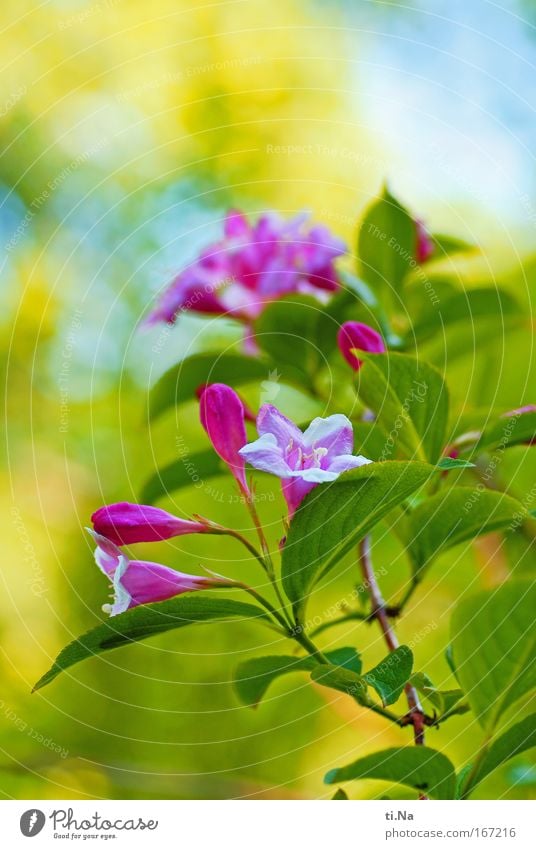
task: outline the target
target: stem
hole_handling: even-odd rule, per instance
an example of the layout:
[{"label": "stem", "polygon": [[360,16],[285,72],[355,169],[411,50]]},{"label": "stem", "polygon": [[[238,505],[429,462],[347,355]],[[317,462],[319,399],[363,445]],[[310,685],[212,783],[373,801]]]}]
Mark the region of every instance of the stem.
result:
[{"label": "stem", "polygon": [[261,554],[240,532],[226,528],[219,531],[222,535],[228,535],[240,541],[244,546],[257,560],[266,572],[266,564]]},{"label": "stem", "polygon": [[[385,602],[376,579],[371,558],[370,545],[370,537],[366,536],[359,544],[359,559],[363,576],[368,588],[372,609],[370,614],[377,620],[382,632],[387,646],[390,652],[396,651],[400,644],[387,612]],[[404,688],[408,704],[411,721],[414,731],[414,741],[416,745],[425,745],[424,729],[425,715],[416,690],[409,682]],[[421,794],[419,798],[427,798]]]},{"label": "stem", "polygon": [[283,628],[285,635],[289,635],[288,624],[276,608],[274,608],[272,604],[253,588],[241,582],[234,582],[234,586],[240,587],[263,605],[267,609]]},{"label": "stem", "polygon": [[309,654],[317,659],[321,664],[329,664],[330,662],[306,634],[301,630],[301,626],[299,625],[291,631],[291,635]]},{"label": "stem", "polygon": [[[296,630],[302,627],[298,624],[296,628],[291,632],[290,636],[294,638],[307,652],[322,664],[331,664],[325,656],[312,641],[302,630]],[[371,701],[366,704],[356,698],[354,699],[360,707],[365,707],[400,726],[400,718],[390,711],[376,704]]]},{"label": "stem", "polygon": [[240,490],[245,499],[247,507],[258,535],[263,554],[260,560],[272,585],[277,598],[281,607],[281,610],[285,620],[285,628],[292,628],[292,621],[287,609],[286,603],[279,587],[269,548],[260,519],[253,500],[252,494],[248,488],[244,488],[239,484]]},{"label": "stem", "polygon": [[253,501],[252,494],[247,488],[243,489],[241,485],[240,488],[241,492],[245,499],[246,505],[249,512],[258,535],[261,547],[266,564],[269,564],[273,572],[271,557],[268,545],[261,522]]},{"label": "stem", "polygon": [[316,636],[328,629],[352,620],[365,621],[369,620],[369,615],[358,611],[351,611],[336,618],[320,624],[320,625],[311,632],[311,636]]}]

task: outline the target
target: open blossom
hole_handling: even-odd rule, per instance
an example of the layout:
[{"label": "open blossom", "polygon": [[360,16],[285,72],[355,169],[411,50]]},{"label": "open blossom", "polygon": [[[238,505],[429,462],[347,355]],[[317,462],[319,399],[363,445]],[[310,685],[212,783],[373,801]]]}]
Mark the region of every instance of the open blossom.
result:
[{"label": "open blossom", "polygon": [[304,498],[317,484],[335,480],[342,472],[372,462],[362,456],[353,455],[353,431],[351,422],[342,413],[323,418],[315,418],[304,432],[272,405],[262,406],[257,419],[258,440],[243,447],[240,451],[241,456],[257,469],[276,475],[282,479],[282,487],[291,517]]},{"label": "open blossom", "polygon": [[318,294],[319,290],[332,291],[339,287],[334,264],[335,258],[347,252],[345,244],[322,225],[306,226],[307,215],[302,214],[286,221],[274,213],[262,215],[252,225],[243,213],[232,209],[226,216],[224,227],[224,238],[206,249],[195,261],[177,275],[163,294],[157,306],[149,315],[145,323],[152,324],[162,321],[172,323],[180,311],[189,310],[216,315],[230,314],[248,324],[260,314],[267,303],[290,293]]},{"label": "open blossom", "polygon": [[155,507],[125,502],[119,502],[99,508],[91,517],[95,532],[120,546],[141,542],[150,542],[162,540],[186,534],[207,532],[210,528],[199,522],[180,519],[165,511]]},{"label": "open blossom", "polygon": [[338,347],[348,364],[356,371],[361,368],[363,361],[356,355],[355,349],[371,353],[383,353],[387,350],[385,344],[380,334],[375,330],[364,323],[352,321],[348,321],[341,326],[338,332],[337,339]]},{"label": "open blossom", "polygon": [[95,560],[98,566],[111,582],[114,596],[112,604],[103,605],[103,610],[113,616],[141,604],[161,601],[188,592],[210,588],[226,583],[224,579],[191,575],[179,572],[157,563],[146,561],[131,560],[110,540],[90,530],[97,545],[95,552]]},{"label": "open blossom", "polygon": [[240,450],[247,442],[244,405],[235,391],[226,384],[208,384],[200,396],[200,415],[201,423],[208,435],[216,452],[227,465],[244,493],[248,493],[245,472],[245,462],[240,454]]}]

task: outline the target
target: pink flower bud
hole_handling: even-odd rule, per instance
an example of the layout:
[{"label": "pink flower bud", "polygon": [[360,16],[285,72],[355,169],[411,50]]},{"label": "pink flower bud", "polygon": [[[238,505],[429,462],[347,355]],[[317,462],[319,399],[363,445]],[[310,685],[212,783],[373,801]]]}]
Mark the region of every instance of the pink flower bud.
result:
[{"label": "pink flower bud", "polygon": [[[254,423],[256,422],[256,415],[251,409],[243,398],[239,396],[242,402],[244,410],[244,416],[245,420]],[[202,395],[205,390],[210,384],[206,383],[200,385],[196,388],[195,392],[197,399],[200,400]]]},{"label": "pink flower bud", "polygon": [[366,352],[373,353],[385,353],[386,347],[380,334],[376,330],[361,322],[350,321],[344,323],[339,330],[337,338],[338,346],[343,356],[347,362],[355,371],[359,370],[363,363],[355,354],[356,349]]},{"label": "pink flower bud", "polygon": [[419,264],[423,264],[435,253],[435,245],[424,225],[418,218],[415,222],[417,238],[416,251],[416,259]]},{"label": "pink flower bud", "polygon": [[208,385],[200,397],[200,416],[201,422],[209,437],[216,452],[227,465],[235,478],[240,488],[244,493],[249,495],[245,474],[245,460],[240,456],[239,451],[247,442],[244,406],[236,392],[229,386],[217,383]]},{"label": "pink flower bud", "polygon": [[207,532],[207,526],[198,522],[181,519],[159,508],[126,502],[120,502],[107,506],[103,506],[92,515],[91,519],[96,532],[114,543],[118,545],[126,545],[134,543],[159,541],[186,534]]},{"label": "pink flower bud", "polygon": [[95,552],[95,560],[100,569],[111,580],[113,591],[113,603],[103,605],[103,610],[113,616],[141,604],[163,601],[186,592],[212,588],[216,586],[226,585],[226,578],[196,576],[179,572],[157,563],[128,559],[114,543],[99,534],[90,531],[97,544]]}]

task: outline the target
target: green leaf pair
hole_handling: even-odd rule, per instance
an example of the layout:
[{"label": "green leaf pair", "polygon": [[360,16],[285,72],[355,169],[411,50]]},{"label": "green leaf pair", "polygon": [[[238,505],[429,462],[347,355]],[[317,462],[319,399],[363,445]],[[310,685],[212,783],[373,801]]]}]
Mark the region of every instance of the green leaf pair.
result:
[{"label": "green leaf pair", "polygon": [[322,663],[313,657],[276,656],[255,658],[246,661],[237,668],[235,679],[235,688],[240,699],[245,704],[256,707],[264,696],[269,686],[277,679],[284,675],[295,672],[309,672],[313,681],[351,696],[361,704],[370,704],[370,699],[366,696],[367,685],[372,686],[380,696],[384,705],[390,705],[397,701],[411,673],[413,661],[412,653],[408,647],[402,646],[385,658],[373,669],[361,676],[362,663],[359,656],[353,648],[342,648],[325,652],[325,657],[330,663]]},{"label": "green leaf pair", "polygon": [[[283,676],[295,672],[311,672],[320,665],[313,657],[282,656],[252,657],[238,666],[235,676],[235,686],[237,694],[244,704],[256,707],[264,696],[268,688],[274,681]],[[342,648],[326,653],[326,658],[334,665],[350,672],[359,677],[361,670],[361,662],[359,656],[353,648]]]}]

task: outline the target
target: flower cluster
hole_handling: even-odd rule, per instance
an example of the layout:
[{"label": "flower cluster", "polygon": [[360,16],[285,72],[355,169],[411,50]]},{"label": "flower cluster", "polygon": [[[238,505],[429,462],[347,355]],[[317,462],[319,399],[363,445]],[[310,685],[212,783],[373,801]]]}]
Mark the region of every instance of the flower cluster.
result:
[{"label": "flower cluster", "polygon": [[[344,243],[322,225],[309,225],[305,214],[286,221],[272,213],[261,215],[253,224],[239,211],[230,211],[225,219],[223,239],[211,246],[175,278],[145,322],[174,322],[179,312],[188,310],[217,315],[229,314],[242,321],[249,328],[267,304],[291,293],[314,294],[321,299],[339,287],[334,261],[347,251]],[[352,423],[340,413],[316,419],[303,431],[274,406],[265,403],[256,418],[233,389],[223,383],[199,386],[200,421],[216,453],[226,463],[257,525],[245,465],[279,477],[290,521],[303,500],[316,486],[335,480],[341,473],[372,462],[362,455],[355,455]],[[112,583],[114,600],[104,608],[113,615],[140,604],[163,600],[179,594],[214,587],[235,585],[232,581],[218,576],[187,575],[158,563],[129,559],[123,552],[121,546],[165,540],[188,534],[220,533],[239,534],[206,519],[182,519],[156,507],[122,502],[100,508],[92,516],[96,563]],[[387,349],[380,333],[362,322],[348,321],[340,327],[337,340],[341,355],[355,372],[364,364],[358,353],[379,354]],[[422,224],[416,220],[418,262],[425,262],[433,254],[434,246]],[[246,421],[256,421],[257,438],[248,443]]]},{"label": "flower cluster", "polygon": [[[353,426],[346,416],[337,414],[324,418],[315,418],[304,433],[271,404],[262,406],[256,419],[258,439],[247,443],[244,405],[234,390],[225,384],[213,384],[205,387],[200,398],[200,418],[214,449],[232,473],[242,494],[249,500],[251,496],[245,473],[246,461],[257,469],[280,477],[290,519],[308,492],[320,483],[333,481],[343,472],[370,462],[366,457],[353,455]],[[121,502],[99,508],[92,516],[94,538],[97,544],[95,558],[98,566],[112,583],[114,602],[104,608],[111,616],[143,603],[159,601],[187,592],[222,586],[233,586],[233,582],[218,576],[205,577],[185,574],[158,563],[129,559],[121,550],[120,546],[144,542],[154,542],[188,534],[207,533],[234,533],[230,530],[204,519],[184,520],[157,507]]]},{"label": "flower cluster", "polygon": [[230,315],[248,324],[258,316],[269,302],[292,293],[320,294],[336,290],[339,284],[333,260],[347,252],[345,244],[322,225],[307,226],[307,214],[301,214],[287,221],[272,213],[263,215],[252,225],[240,211],[230,211],[224,220],[224,239],[207,248],[192,264],[178,274],[163,294],[157,306],[146,319],[147,324],[162,322],[172,323],[181,311],[194,311],[215,315]]}]

